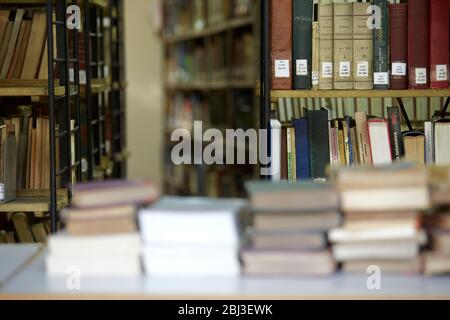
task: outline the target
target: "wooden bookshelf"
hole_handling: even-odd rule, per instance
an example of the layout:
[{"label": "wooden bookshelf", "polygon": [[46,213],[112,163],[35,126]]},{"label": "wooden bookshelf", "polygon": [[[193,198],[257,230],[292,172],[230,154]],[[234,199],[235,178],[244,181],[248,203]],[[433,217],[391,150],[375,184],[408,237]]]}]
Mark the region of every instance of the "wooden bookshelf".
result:
[{"label": "wooden bookshelf", "polygon": [[215,26],[208,27],[201,31],[193,32],[189,32],[177,35],[169,36],[165,37],[163,41],[167,44],[171,44],[191,40],[203,38],[215,35],[224,32],[238,28],[241,28],[247,26],[252,26],[254,23],[254,17],[244,17],[242,18],[236,18],[226,21],[222,24]]},{"label": "wooden bookshelf", "polygon": [[237,89],[253,89],[256,85],[254,81],[250,80],[215,80],[211,81],[195,81],[187,83],[167,84],[166,89],[173,91],[201,91],[218,90],[230,88]]},{"label": "wooden bookshelf", "polygon": [[416,97],[450,97],[450,89],[427,89],[423,90],[271,90],[271,97],[274,98],[393,98]]},{"label": "wooden bookshelf", "polygon": [[[40,96],[40,97],[49,95],[48,80],[0,80],[0,96]],[[61,96],[65,94],[65,87],[60,85],[58,80],[56,80],[54,90],[56,96]]]},{"label": "wooden bookshelf", "polygon": [[[6,213],[13,212],[49,212],[50,208],[50,202],[49,191],[35,190],[29,190],[25,191],[17,191],[17,199],[13,201],[4,204],[0,204],[0,212]],[[69,202],[67,190],[62,189],[57,192],[57,206],[58,210],[60,210],[67,206]]]}]

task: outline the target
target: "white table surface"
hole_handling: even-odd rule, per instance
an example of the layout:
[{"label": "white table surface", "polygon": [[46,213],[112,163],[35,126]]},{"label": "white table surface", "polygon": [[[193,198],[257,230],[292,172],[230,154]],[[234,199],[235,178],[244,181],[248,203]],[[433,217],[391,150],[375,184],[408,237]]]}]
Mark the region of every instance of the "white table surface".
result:
[{"label": "white table surface", "polygon": [[0,288],[4,285],[7,280],[13,276],[16,271],[17,271],[30,259],[41,249],[41,245],[37,244],[27,244],[21,245],[9,244],[0,245]]},{"label": "white table surface", "polygon": [[[450,277],[395,276],[389,275],[382,275],[381,282],[381,290],[369,290],[366,285],[367,277],[363,275],[354,275],[338,274],[324,278],[275,278],[253,277],[218,278],[194,278],[188,279],[140,277],[136,278],[108,279],[81,278],[79,290],[71,290],[66,286],[67,278],[47,278],[45,272],[45,249],[42,254],[38,255],[31,264],[0,289],[0,299],[17,298],[22,299],[34,298],[60,298],[64,299],[91,298],[154,299],[312,299],[320,298],[331,299],[450,299]],[[1,258],[17,259],[21,254],[6,250]]]}]

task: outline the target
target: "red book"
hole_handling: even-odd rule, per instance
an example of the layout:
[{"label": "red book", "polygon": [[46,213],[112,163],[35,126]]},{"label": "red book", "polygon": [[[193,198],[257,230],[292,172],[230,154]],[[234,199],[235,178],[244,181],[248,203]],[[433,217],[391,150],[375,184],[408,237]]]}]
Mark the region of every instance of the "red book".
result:
[{"label": "red book", "polygon": [[271,21],[270,25],[271,43],[272,82],[272,89],[277,90],[288,90],[292,88],[292,0],[271,0],[270,3]]},{"label": "red book", "polygon": [[448,88],[448,71],[449,49],[449,0],[430,0],[430,80],[430,87],[434,89]]},{"label": "red book", "polygon": [[397,90],[408,89],[407,65],[408,53],[408,37],[407,28],[408,4],[390,4],[389,8],[390,10],[390,45],[391,77],[391,89]]},{"label": "red book", "polygon": [[429,11],[430,5],[429,0],[408,0],[408,64],[409,86],[410,89],[425,89],[429,88]]}]

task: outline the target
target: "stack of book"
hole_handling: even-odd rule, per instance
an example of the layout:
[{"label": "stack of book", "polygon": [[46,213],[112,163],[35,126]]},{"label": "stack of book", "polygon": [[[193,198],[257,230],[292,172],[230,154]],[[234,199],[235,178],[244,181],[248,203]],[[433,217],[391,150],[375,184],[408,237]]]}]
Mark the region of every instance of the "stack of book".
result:
[{"label": "stack of book", "polygon": [[429,170],[430,174],[431,194],[431,198],[434,209],[434,213],[425,220],[430,234],[431,244],[431,251],[425,253],[424,258],[424,273],[428,275],[433,275],[450,273],[450,167],[431,167]]},{"label": "stack of book", "polygon": [[246,186],[250,196],[251,208],[253,215],[253,226],[247,230],[248,246],[242,253],[245,273],[249,275],[327,275],[333,273],[335,269],[335,264],[328,248],[326,235],[327,231],[340,225],[340,215],[338,209],[338,194],[334,187],[328,184],[310,183],[292,183],[251,182]]},{"label": "stack of book", "polygon": [[75,185],[73,189],[74,196],[71,208],[65,210],[62,214],[67,230],[51,237],[48,242],[48,255],[46,259],[47,275],[52,276],[66,276],[68,271],[79,272],[84,276],[91,277],[137,276],[141,274],[140,253],[141,248],[139,234],[136,223],[136,215],[137,207],[150,204],[159,197],[159,191],[153,184],[145,182],[119,181],[104,182]]},{"label": "stack of book", "polygon": [[376,265],[384,272],[417,273],[421,272],[420,249],[427,241],[426,235],[421,225],[420,211],[429,208],[429,195],[427,169],[405,162],[382,168],[348,168],[337,171],[335,177],[340,196],[341,208],[345,217],[343,226],[329,232],[329,239],[333,244],[333,256],[339,262],[343,262],[343,270],[350,272],[365,272],[369,266]]},{"label": "stack of book", "polygon": [[235,199],[221,200],[201,198],[188,198],[166,197],[150,209],[143,209],[139,214],[139,221],[141,232],[141,237],[144,243],[143,252],[143,260],[146,273],[151,276],[236,276],[240,274],[239,256],[242,212],[247,205],[245,201]]},{"label": "stack of book", "polygon": [[[320,0],[316,9],[313,0],[271,0],[271,46],[272,68],[272,88],[276,90],[303,89],[359,89],[405,89],[448,88],[449,84],[448,70],[449,42],[449,2],[445,0],[409,0],[404,3],[391,3],[387,0],[377,0],[364,2],[329,0]],[[375,12],[370,5],[375,5],[379,8]],[[371,14],[377,12],[376,20]]]}]

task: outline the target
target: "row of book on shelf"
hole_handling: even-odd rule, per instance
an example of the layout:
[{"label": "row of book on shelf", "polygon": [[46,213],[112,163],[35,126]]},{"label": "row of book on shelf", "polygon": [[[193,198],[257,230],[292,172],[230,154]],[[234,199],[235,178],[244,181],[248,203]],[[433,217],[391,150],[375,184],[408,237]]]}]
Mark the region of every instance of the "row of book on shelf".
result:
[{"label": "row of book on shelf", "polygon": [[212,27],[224,23],[229,19],[250,15],[254,6],[253,0],[235,0],[231,1],[215,0],[166,0],[162,9],[164,20],[164,31],[167,36],[173,35],[182,34],[192,31],[196,32],[201,31],[208,27]]},{"label": "row of book on shelf", "polygon": [[292,183],[286,182],[254,181],[246,184],[250,202],[240,199],[215,199],[166,197],[159,199],[159,189],[149,182],[115,181],[74,186],[73,204],[61,214],[67,229],[50,237],[46,264],[48,277],[66,276],[67,266],[79,265],[85,276],[109,277],[118,276],[140,276],[144,272],[149,276],[237,276],[241,274],[265,276],[320,276],[333,274],[340,267],[344,272],[365,273],[369,266],[378,265],[384,273],[415,274],[424,273],[428,275],[450,273],[450,193],[450,167],[427,167],[407,162],[376,168],[341,168],[330,173],[331,183],[305,182]]},{"label": "row of book on shelf", "polygon": [[430,88],[437,89],[448,88],[449,84],[448,70],[449,60],[449,4],[447,0],[410,0],[403,2],[383,0],[343,3],[343,1],[320,0],[316,8],[313,0],[271,0],[271,26],[272,88],[278,90],[329,89],[423,89]]},{"label": "row of book on shelf", "polygon": [[293,120],[289,125],[282,125],[278,120],[272,119],[272,154],[273,160],[272,170],[274,180],[304,180],[325,178],[328,166],[334,167],[357,166],[380,166],[404,159],[423,164],[450,165],[450,155],[448,146],[450,141],[450,121],[439,117],[424,123],[424,131],[407,130],[402,132],[400,108],[396,107],[387,107],[387,118],[367,116],[365,112],[355,112],[354,117],[349,116],[335,119],[329,119],[329,111],[324,108],[317,110],[304,110],[305,117]]}]

